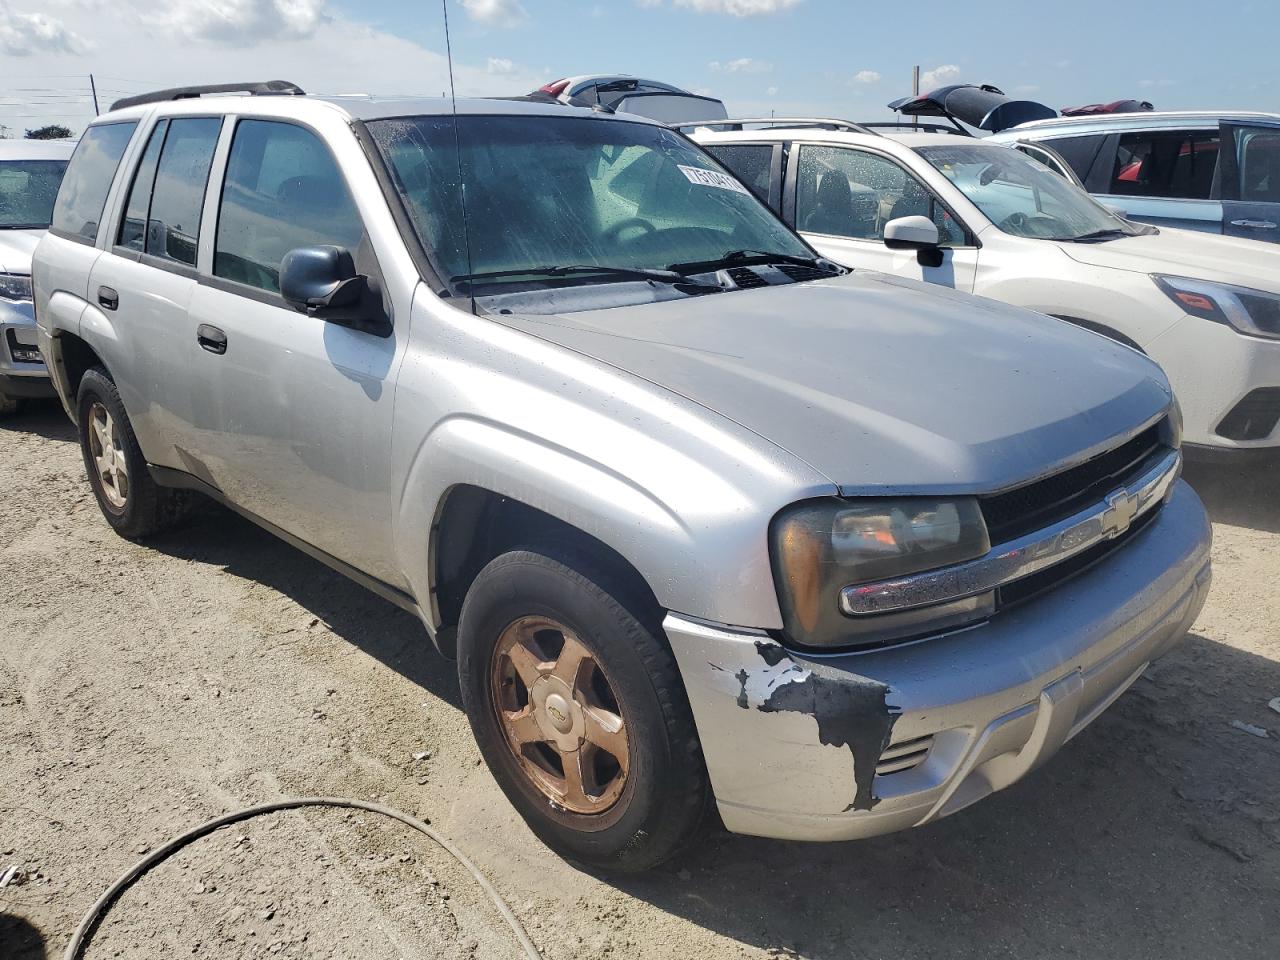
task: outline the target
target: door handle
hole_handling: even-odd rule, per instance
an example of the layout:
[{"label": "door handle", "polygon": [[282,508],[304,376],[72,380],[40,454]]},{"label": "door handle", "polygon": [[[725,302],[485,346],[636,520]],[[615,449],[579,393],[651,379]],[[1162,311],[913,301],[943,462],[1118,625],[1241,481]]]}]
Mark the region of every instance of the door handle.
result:
[{"label": "door handle", "polygon": [[204,350],[219,355],[226,354],[228,341],[226,333],[219,328],[208,324],[200,324],[197,329],[197,341]]},{"label": "door handle", "polygon": [[1241,219],[1230,221],[1231,225],[1235,226],[1258,229],[1275,229],[1277,225],[1275,222],[1264,220]]},{"label": "door handle", "polygon": [[114,311],[118,308],[119,302],[119,296],[116,290],[108,286],[99,286],[97,293],[98,303],[105,309]]}]

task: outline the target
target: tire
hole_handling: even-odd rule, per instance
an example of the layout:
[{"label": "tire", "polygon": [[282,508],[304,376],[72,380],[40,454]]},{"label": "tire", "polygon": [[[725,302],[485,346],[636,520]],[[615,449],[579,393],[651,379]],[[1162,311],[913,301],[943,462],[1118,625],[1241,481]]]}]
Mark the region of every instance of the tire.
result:
[{"label": "tire", "polygon": [[0,393],[0,417],[7,417],[15,414],[21,409],[22,403],[21,399],[13,397]]},{"label": "tire", "polygon": [[[479,574],[464,599],[458,632],[458,669],[463,703],[482,754],[502,790],[539,839],[567,859],[608,871],[642,872],[672,857],[695,838],[712,797],[688,700],[673,655],[661,631],[658,613],[629,587],[626,577],[610,576],[608,560],[573,544],[517,549],[495,558]],[[578,675],[586,679],[565,712],[572,714],[567,722],[553,706],[559,702],[549,694],[538,709],[533,704],[552,683],[555,675],[538,672],[532,687],[517,679],[514,657],[500,654],[514,638],[526,637],[525,649],[555,651],[557,632],[546,627],[551,622],[564,630],[556,667],[573,657],[566,653],[575,640],[588,654]],[[614,744],[606,750],[584,741],[575,753],[561,753],[555,743],[527,743],[515,748],[504,718],[532,712],[537,736],[559,720],[597,730],[596,738]],[[568,769],[591,769],[581,779],[592,782],[592,791],[566,789],[562,798],[544,784],[553,782],[557,762],[570,783]],[[626,749],[597,734],[603,724],[588,722],[591,717],[620,717]],[[551,732],[572,740],[574,730]],[[528,710],[520,711],[521,689]],[[612,771],[608,789],[601,785]]]},{"label": "tire", "polygon": [[[159,487],[152,478],[115,385],[103,367],[95,367],[85,372],[78,390],[76,404],[79,439],[89,483],[105,519],[118,534],[130,540],[141,540],[172,526],[186,511],[190,498],[187,492]],[[99,460],[104,451],[103,435],[108,430],[112,439],[112,452]],[[103,461],[112,462],[113,469],[104,470],[98,465]]]}]

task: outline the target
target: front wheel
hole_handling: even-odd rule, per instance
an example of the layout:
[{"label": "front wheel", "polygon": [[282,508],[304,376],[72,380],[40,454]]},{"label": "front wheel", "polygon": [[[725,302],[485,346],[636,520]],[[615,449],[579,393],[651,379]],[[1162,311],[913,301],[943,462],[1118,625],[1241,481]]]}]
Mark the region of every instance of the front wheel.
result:
[{"label": "front wheel", "polygon": [[516,550],[494,559],[479,575],[465,598],[458,633],[459,671],[463,702],[479,746],[501,788],[532,829],[549,846],[567,858],[601,868],[628,872],[647,869],[671,857],[695,836],[711,795],[692,717],[674,658],[654,618],[623,579],[608,576],[608,563],[588,552],[565,547]]}]

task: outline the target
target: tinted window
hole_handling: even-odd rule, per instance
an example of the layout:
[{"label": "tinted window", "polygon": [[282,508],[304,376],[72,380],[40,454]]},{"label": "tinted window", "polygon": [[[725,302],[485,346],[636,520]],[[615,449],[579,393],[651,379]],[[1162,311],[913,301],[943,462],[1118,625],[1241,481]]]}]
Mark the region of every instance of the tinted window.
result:
[{"label": "tinted window", "polygon": [[145,252],[151,255],[194,266],[204,199],[213,155],[222,121],[216,118],[183,118],[170,121],[156,168],[145,241]]},{"label": "tinted window", "polygon": [[118,244],[140,252],[144,250],[144,240],[156,169],[168,124],[168,120],[161,120],[152,132],[142,158],[135,173],[118,238]]},{"label": "tinted window", "polygon": [[1191,133],[1184,131],[1132,133],[1121,135],[1111,181],[1110,193],[1119,195],[1192,199],[1210,199],[1218,157],[1219,141],[1218,132]]},{"label": "tinted window", "polygon": [[1239,176],[1237,200],[1253,202],[1280,202],[1280,129],[1265,127],[1237,128],[1235,135]]},{"label": "tinted window", "polygon": [[760,199],[766,203],[770,202],[770,194],[774,149],[771,145],[713,145],[705,148],[732,172]]},{"label": "tinted window", "polygon": [[806,145],[801,148],[798,171],[796,225],[803,231],[860,239],[881,240],[886,223],[902,217],[920,215],[932,220],[938,227],[941,246],[955,246],[964,244],[964,233],[949,213],[920,182],[895,161],[878,155],[852,149]]},{"label": "tinted window", "polygon": [[280,262],[289,251],[303,246],[338,245],[354,252],[362,240],[363,228],[351,196],[331,154],[315,135],[300,127],[282,122],[243,120],[236,127],[222,193],[217,231],[214,275],[278,293]]},{"label": "tinted window", "polygon": [[54,202],[67,165],[65,160],[33,160],[0,161],[0,228],[44,228],[50,225]]},{"label": "tinted window", "polygon": [[85,131],[72,157],[61,185],[53,213],[52,228],[92,242],[96,239],[99,224],[114,175],[137,123],[130,122],[93,125]]},{"label": "tinted window", "polygon": [[1105,139],[1104,135],[1083,136],[1055,138],[1045,141],[1045,145],[1057,152],[1067,163],[1082,181],[1086,181]]}]

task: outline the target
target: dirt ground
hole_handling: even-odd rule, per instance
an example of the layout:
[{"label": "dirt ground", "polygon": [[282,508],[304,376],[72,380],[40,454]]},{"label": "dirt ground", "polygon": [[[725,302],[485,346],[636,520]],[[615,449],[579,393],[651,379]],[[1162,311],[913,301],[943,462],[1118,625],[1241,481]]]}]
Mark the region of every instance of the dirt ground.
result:
[{"label": "dirt ground", "polygon": [[[337,795],[383,802],[428,818],[492,877],[548,958],[913,958],[978,957],[1269,958],[1280,956],[1280,716],[1266,706],[1280,691],[1280,469],[1264,473],[1195,466],[1187,472],[1215,518],[1215,584],[1208,606],[1189,638],[1050,764],[1002,794],[927,828],[853,845],[799,845],[713,834],[686,859],[638,880],[591,876],[549,854],[514,815],[480,760],[460,708],[453,666],[435,655],[415,620],[230,513],[210,506],[181,529],[143,548],[117,539],[97,513],[68,421],[52,403],[0,424],[0,877],[16,865],[18,882],[0,889],[0,960],[59,957],[84,911],[141,853],[219,813],[285,795]],[[89,946],[89,958],[508,958],[517,946],[469,878],[430,842],[393,822],[346,811],[270,815],[206,837],[146,876],[120,900]],[[1232,727],[1237,720],[1270,730],[1264,739]]]}]

